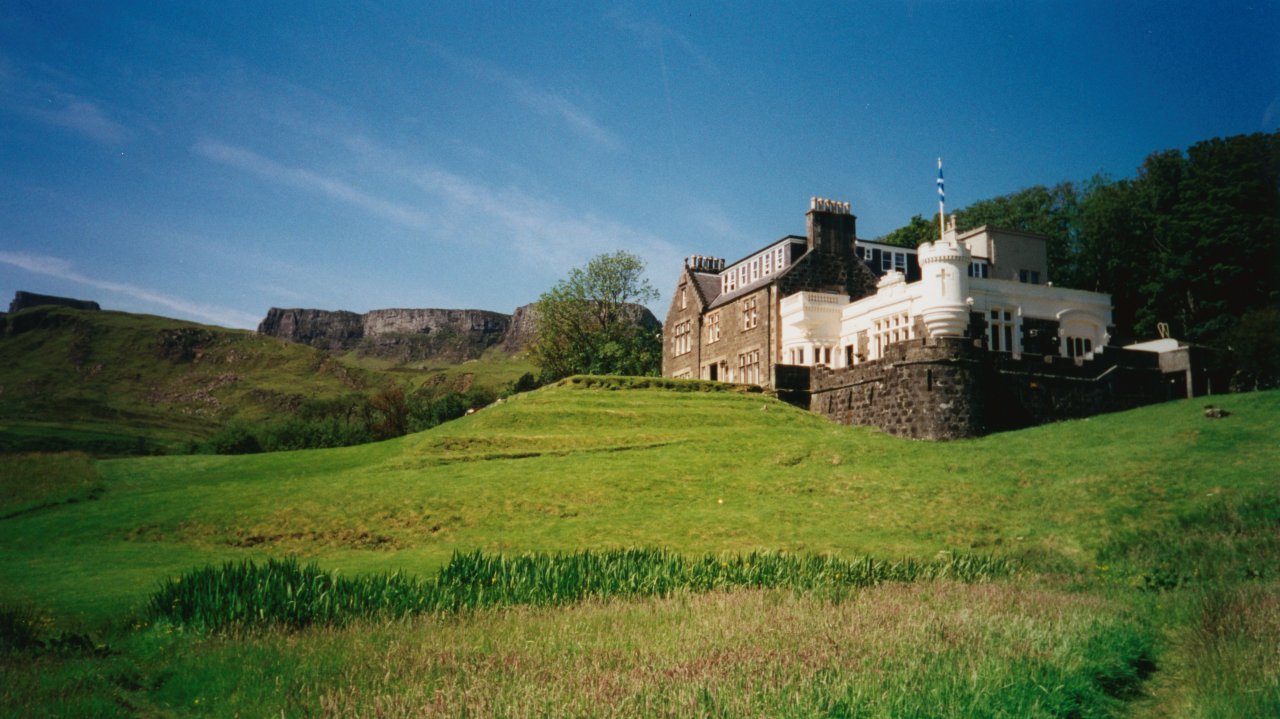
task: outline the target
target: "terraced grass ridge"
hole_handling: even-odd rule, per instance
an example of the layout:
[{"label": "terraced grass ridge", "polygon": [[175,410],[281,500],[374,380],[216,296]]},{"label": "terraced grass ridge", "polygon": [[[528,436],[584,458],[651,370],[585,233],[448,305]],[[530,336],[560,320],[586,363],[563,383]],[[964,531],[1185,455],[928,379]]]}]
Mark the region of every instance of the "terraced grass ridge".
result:
[{"label": "terraced grass ridge", "polygon": [[[704,382],[574,378],[416,435],[358,447],[245,456],[165,456],[93,461],[76,455],[27,456],[19,473],[4,472],[0,542],[1,706],[36,708],[30,715],[699,716],[1267,716],[1280,710],[1280,476],[1280,392],[1213,397],[1231,416],[1206,420],[1200,402],[1183,402],[952,443],[920,443],[837,425],[766,397]],[[334,579],[398,576],[409,582],[437,583],[459,555],[514,567],[527,556],[534,576],[555,556],[606,556],[645,551],[679,568],[752,556],[788,556],[804,562],[938,565],[970,555],[1018,568],[971,584],[927,576],[830,592],[733,582],[651,593],[580,593],[563,602],[494,601],[456,611],[357,616],[343,622],[226,630],[173,621],[146,607],[164,588],[220,568],[293,561]],[[48,466],[47,489],[17,490],[35,476]]]}]

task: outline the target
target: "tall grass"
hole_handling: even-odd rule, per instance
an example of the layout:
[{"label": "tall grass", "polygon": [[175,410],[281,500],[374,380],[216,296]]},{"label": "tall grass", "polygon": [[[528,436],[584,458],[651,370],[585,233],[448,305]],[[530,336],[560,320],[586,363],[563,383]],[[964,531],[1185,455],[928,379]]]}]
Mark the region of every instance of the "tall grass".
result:
[{"label": "tall grass", "polygon": [[1005,558],[960,554],[931,561],[883,561],[868,557],[850,560],[827,556],[799,556],[769,553],[688,558],[673,552],[652,548],[557,554],[534,553],[511,557],[480,552],[457,553],[431,581],[414,578],[397,573],[343,577],[312,564],[301,565],[295,557],[258,564],[249,560],[198,569],[163,583],[147,604],[149,617],[206,630],[273,625],[299,628],[312,624],[340,625],[357,618],[466,610],[505,605],[559,605],[589,598],[667,596],[677,591],[704,592],[742,587],[792,589],[837,599],[854,589],[881,584],[945,578],[965,582],[978,582],[1011,574],[1014,566]]},{"label": "tall grass", "polygon": [[1219,500],[1183,513],[1162,523],[1118,534],[1102,549],[1100,560],[1115,566],[1117,575],[1128,575],[1128,582],[1143,589],[1166,590],[1184,587],[1214,587],[1248,581],[1280,579],[1280,492],[1268,491]]},{"label": "tall grass", "polygon": [[[208,713],[222,716],[513,717],[979,717],[1102,718],[1116,715],[1124,698],[1135,692],[1150,656],[1152,637],[1120,603],[1079,593],[1024,587],[1012,582],[973,584],[940,581],[868,587],[843,603],[785,590],[742,590],[675,595],[664,599],[591,601],[560,607],[514,607],[477,611],[461,621],[450,615],[424,615],[404,621],[364,622],[288,635],[267,631],[234,641],[216,639],[178,642],[171,679],[150,698],[169,707],[218,705]],[[282,687],[270,680],[283,672],[293,678]]]}]

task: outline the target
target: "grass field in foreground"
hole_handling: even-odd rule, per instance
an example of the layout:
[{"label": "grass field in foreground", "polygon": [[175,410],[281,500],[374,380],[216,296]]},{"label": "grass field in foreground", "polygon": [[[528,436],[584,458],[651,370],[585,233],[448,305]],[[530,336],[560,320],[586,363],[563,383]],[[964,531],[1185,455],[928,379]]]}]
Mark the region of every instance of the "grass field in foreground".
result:
[{"label": "grass field in foreground", "polygon": [[[189,712],[201,661],[222,667],[204,701],[221,696],[217,716],[284,696],[339,712],[395,694],[427,702],[428,694],[397,694],[398,681],[455,682],[475,672],[467,660],[513,678],[469,684],[442,706],[456,709],[471,701],[562,701],[524,686],[527,677],[586,671],[584,681],[604,681],[613,666],[639,707],[676,714],[696,698],[707,713],[833,714],[838,707],[864,707],[868,716],[912,715],[895,688],[912,675],[893,672],[869,689],[851,685],[851,657],[817,661],[761,693],[762,705],[723,705],[747,674],[699,674],[693,666],[730,660],[695,652],[668,660],[670,688],[633,678],[637,658],[680,643],[678,600],[619,602],[574,609],[482,613],[468,619],[424,619],[386,629],[405,653],[354,639],[366,633],[394,640],[376,625],[243,640],[166,637],[125,628],[162,579],[208,563],[296,554],[350,574],[398,569],[426,576],[457,550],[511,552],[654,546],[691,554],[761,550],[927,558],[949,551],[984,551],[1017,559],[1029,574],[997,591],[1031,592],[1048,576],[1055,603],[1089,608],[1099,625],[1046,623],[1044,641],[1073,649],[1057,656],[1015,639],[993,681],[1002,687],[1035,656],[1087,657],[1124,650],[1130,669],[1141,653],[1130,637],[1154,637],[1156,670],[1147,696],[1126,705],[1150,716],[1195,714],[1216,692],[1226,694],[1216,715],[1243,716],[1280,707],[1280,667],[1271,648],[1280,640],[1275,569],[1280,561],[1280,422],[1280,392],[1217,397],[1232,416],[1208,421],[1193,401],[946,444],[912,442],[833,424],[757,394],[593,389],[565,386],[539,390],[422,434],[361,447],[245,457],[164,457],[63,464],[68,477],[49,490],[66,494],[93,485],[96,498],[56,503],[0,520],[0,600],[34,608],[51,626],[103,632],[125,650],[114,660],[47,658],[61,674],[133,672],[157,686],[128,699]],[[604,612],[630,642],[576,650],[592,669],[584,670],[507,646],[512,622],[572,622],[573,612]],[[792,646],[777,627],[746,649],[789,656],[825,651],[817,633]],[[897,624],[887,644],[943,640],[946,620]],[[935,668],[943,685],[977,673],[945,651]],[[442,625],[470,637],[436,660],[416,656],[444,637]],[[1102,680],[1064,658],[1051,660],[1052,669],[1096,689]],[[253,690],[267,671],[291,676],[288,691]],[[799,598],[810,621],[842,609]],[[790,594],[734,595],[726,602],[781,601]],[[1094,697],[1083,717],[1114,710],[1111,699]],[[908,585],[900,591],[926,602],[931,585]],[[1017,689],[990,707],[1022,707]],[[958,618],[981,612],[978,603],[959,600]],[[258,652],[248,668],[228,666],[242,652]],[[644,630],[634,617],[649,612],[661,629]],[[978,681],[956,707],[987,691]],[[997,712],[976,710],[936,712],[946,717]],[[1018,618],[999,611],[983,627]],[[412,715],[413,701],[386,715]],[[1065,704],[1043,716],[1070,716]],[[6,676],[26,676],[17,664]]]}]

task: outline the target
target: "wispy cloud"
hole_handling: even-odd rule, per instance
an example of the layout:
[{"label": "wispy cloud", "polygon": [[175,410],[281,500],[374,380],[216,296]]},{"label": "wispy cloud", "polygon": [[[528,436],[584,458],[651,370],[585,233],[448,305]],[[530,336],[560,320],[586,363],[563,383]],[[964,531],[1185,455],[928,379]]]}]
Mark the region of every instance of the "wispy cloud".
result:
[{"label": "wispy cloud", "polygon": [[110,116],[100,103],[62,88],[63,82],[38,78],[5,60],[0,66],[0,106],[7,110],[50,126],[64,129],[103,145],[118,145],[130,139],[133,134],[130,129]]},{"label": "wispy cloud", "polygon": [[47,99],[47,107],[35,107],[23,108],[24,113],[48,124],[66,129],[102,144],[115,145],[127,141],[132,133],[123,125],[113,120],[94,102],[67,93],[59,93]]},{"label": "wispy cloud", "polygon": [[251,314],[228,308],[195,303],[134,285],[86,276],[75,270],[70,262],[60,258],[19,252],[0,251],[0,262],[36,274],[52,277],[127,296],[140,301],[175,312],[182,316],[195,318],[219,325],[232,327],[251,328],[256,326],[258,318]]},{"label": "wispy cloud", "polygon": [[471,212],[501,226],[503,236],[513,243],[509,250],[518,253],[532,266],[558,274],[581,264],[592,255],[623,248],[642,257],[650,268],[676,267],[679,260],[679,251],[667,241],[591,211],[575,211],[554,201],[536,197],[516,188],[494,188],[438,168],[407,170],[412,182],[424,191],[445,199],[455,209]]},{"label": "wispy cloud", "polygon": [[601,146],[613,150],[620,148],[622,144],[618,137],[603,126],[588,112],[576,104],[563,94],[539,88],[490,63],[458,55],[435,43],[425,43],[426,47],[445,62],[478,78],[504,88],[516,101],[537,113],[563,122],[576,134]]},{"label": "wispy cloud", "polygon": [[618,27],[634,34],[643,41],[660,47],[668,43],[678,46],[686,52],[705,73],[712,75],[720,74],[718,69],[705,52],[681,33],[652,19],[634,17],[625,10],[620,9],[608,15]]},{"label": "wispy cloud", "polygon": [[302,168],[291,167],[257,154],[247,149],[213,140],[201,140],[192,148],[195,153],[211,161],[248,172],[268,180],[316,193],[358,208],[389,221],[414,229],[421,230],[430,226],[430,218],[422,212],[376,196],[354,187],[342,180]]},{"label": "wispy cloud", "polygon": [[555,198],[511,184],[500,186],[432,164],[408,162],[404,156],[363,136],[350,137],[345,145],[361,167],[376,167],[389,175],[389,182],[420,189],[424,206],[432,208],[433,230],[439,237],[466,241],[476,254],[496,253],[495,261],[512,263],[532,273],[556,278],[594,255],[623,248],[640,256],[653,269],[679,267],[681,251],[664,239],[611,218],[605,211],[591,207],[584,209],[568,206]]}]

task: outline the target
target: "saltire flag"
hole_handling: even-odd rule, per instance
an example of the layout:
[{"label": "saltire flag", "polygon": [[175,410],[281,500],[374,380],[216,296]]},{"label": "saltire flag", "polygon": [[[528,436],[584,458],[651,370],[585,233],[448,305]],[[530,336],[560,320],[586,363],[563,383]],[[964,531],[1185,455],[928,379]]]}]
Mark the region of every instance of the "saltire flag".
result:
[{"label": "saltire flag", "polygon": [[940,157],[938,160],[938,167],[937,188],[940,204],[945,203],[944,179],[943,174],[942,161]]}]

